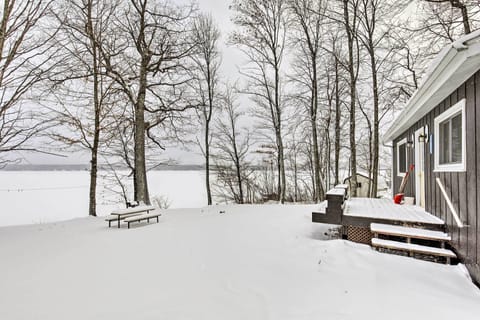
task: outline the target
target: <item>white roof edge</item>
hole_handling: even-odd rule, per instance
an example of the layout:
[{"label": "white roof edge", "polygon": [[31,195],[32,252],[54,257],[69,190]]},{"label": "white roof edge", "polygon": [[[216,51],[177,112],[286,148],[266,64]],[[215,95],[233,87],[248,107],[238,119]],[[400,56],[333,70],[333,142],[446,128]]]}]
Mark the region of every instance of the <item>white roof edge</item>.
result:
[{"label": "white roof edge", "polygon": [[[406,104],[402,112],[397,116],[397,120],[393,124],[386,132],[383,136],[383,141],[387,142],[391,141],[400,135],[412,125],[411,121],[417,115],[425,115],[446,97],[436,95],[437,93],[462,64],[466,59],[474,57],[480,54],[479,46],[474,46],[474,52],[465,53],[472,48],[468,45],[472,42],[480,40],[480,29],[460,38],[451,44],[442,49],[442,50],[432,62],[419,87],[410,98]],[[457,87],[463,83],[458,83]]]}]

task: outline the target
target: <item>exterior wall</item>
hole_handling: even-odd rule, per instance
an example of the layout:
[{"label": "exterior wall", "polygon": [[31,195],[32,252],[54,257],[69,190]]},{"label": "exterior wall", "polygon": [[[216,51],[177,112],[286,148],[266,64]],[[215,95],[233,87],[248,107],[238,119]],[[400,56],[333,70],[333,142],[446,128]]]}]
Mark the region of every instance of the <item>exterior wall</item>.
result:
[{"label": "exterior wall", "polygon": [[[401,135],[394,140],[393,157],[393,193],[397,193],[403,177],[397,177],[396,143],[406,137],[409,141],[418,128],[428,125],[429,134],[434,134],[434,119],[443,112],[460,100],[466,98],[465,114],[466,118],[466,172],[434,172],[434,154],[430,152],[430,148],[427,142],[425,149],[425,210],[446,221],[447,228],[452,237],[452,244],[460,257],[467,266],[476,282],[480,284],[480,139],[480,71],[478,71],[440,104]],[[435,180],[438,176],[443,183],[447,192],[461,219],[468,227],[460,229],[457,227]],[[415,176],[413,172],[409,178],[405,191],[406,196],[415,196]],[[414,148],[408,148],[408,165],[414,163]],[[432,143],[436,143],[436,136]]]}]

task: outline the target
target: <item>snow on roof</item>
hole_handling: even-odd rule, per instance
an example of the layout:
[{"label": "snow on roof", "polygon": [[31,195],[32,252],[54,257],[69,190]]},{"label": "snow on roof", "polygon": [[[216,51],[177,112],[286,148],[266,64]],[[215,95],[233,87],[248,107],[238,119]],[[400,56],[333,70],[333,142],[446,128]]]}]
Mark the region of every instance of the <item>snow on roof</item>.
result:
[{"label": "snow on roof", "polygon": [[[379,174],[378,176],[377,185],[378,189],[382,189],[389,188],[384,176],[383,178],[383,176]],[[361,176],[367,179],[370,179],[368,173],[363,171],[358,171],[357,169],[357,176]],[[351,179],[351,175],[347,175],[342,181],[345,183],[350,179]],[[345,175],[346,174],[342,175],[345,176]]]},{"label": "snow on roof", "polygon": [[428,113],[453,92],[457,88],[480,69],[480,30],[476,31],[462,37],[444,48],[431,63],[419,87],[413,94],[396,120],[384,135],[384,142],[391,141],[396,138],[404,132],[419,119]]}]

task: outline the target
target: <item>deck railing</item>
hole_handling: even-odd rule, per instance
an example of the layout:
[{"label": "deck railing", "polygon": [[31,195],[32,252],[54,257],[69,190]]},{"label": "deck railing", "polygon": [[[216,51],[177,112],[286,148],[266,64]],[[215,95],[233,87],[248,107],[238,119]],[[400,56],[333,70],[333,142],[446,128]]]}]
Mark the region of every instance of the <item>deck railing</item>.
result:
[{"label": "deck railing", "polygon": [[440,189],[442,194],[445,199],[455,221],[458,227],[461,228],[465,227],[465,226],[458,216],[457,212],[445,190],[445,188],[443,184],[440,179],[440,178],[437,177],[436,179],[436,183],[437,183]]}]

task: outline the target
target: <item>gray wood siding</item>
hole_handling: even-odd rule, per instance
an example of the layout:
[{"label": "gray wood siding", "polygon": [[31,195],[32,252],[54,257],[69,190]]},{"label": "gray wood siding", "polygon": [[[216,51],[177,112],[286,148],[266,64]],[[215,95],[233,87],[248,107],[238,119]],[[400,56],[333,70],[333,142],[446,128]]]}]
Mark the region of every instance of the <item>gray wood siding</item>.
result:
[{"label": "gray wood siding", "polygon": [[[479,220],[480,196],[480,112],[477,108],[480,104],[480,70],[430,112],[418,121],[405,132],[394,140],[393,157],[393,193],[397,193],[403,177],[397,177],[397,167],[396,148],[397,142],[404,138],[411,141],[415,131],[419,128],[428,125],[430,135],[434,133],[434,119],[443,112],[462,99],[466,100],[465,110],[466,120],[466,154],[467,168],[466,172],[434,172],[434,154],[430,152],[429,143],[425,147],[425,206],[427,211],[437,216],[445,221],[448,231],[452,236],[452,244],[457,251],[461,259],[471,266],[470,270],[479,270],[480,258],[480,246],[479,242],[480,230]],[[468,227],[460,229],[456,226],[452,215],[435,181],[438,176],[445,186],[447,192],[461,219]],[[415,174],[411,174],[405,192],[406,196],[415,196]],[[407,148],[409,165],[414,163],[414,148]],[[480,273],[473,276],[478,282],[480,279]],[[433,144],[437,143],[437,137],[433,136]]]}]

